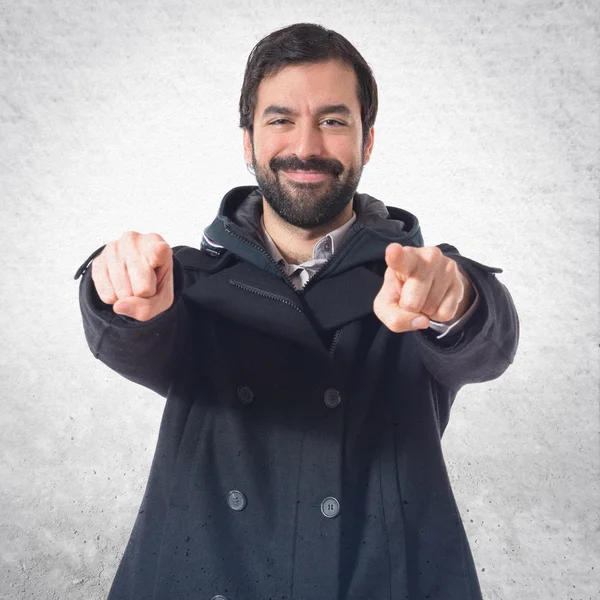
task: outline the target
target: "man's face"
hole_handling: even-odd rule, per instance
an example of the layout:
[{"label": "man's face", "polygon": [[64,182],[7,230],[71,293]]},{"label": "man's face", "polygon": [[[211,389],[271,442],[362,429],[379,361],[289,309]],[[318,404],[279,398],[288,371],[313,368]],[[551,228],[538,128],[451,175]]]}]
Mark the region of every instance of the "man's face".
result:
[{"label": "man's face", "polygon": [[309,229],[327,224],[337,217],[351,200],[357,188],[364,164],[368,163],[373,143],[373,128],[369,133],[363,150],[363,142],[360,103],[357,94],[357,81],[354,71],[339,61],[330,61],[306,65],[285,67],[275,75],[264,79],[259,86],[254,117],[254,139],[244,130],[244,148],[246,161],[253,165],[259,187],[266,201],[281,218],[299,228]]}]

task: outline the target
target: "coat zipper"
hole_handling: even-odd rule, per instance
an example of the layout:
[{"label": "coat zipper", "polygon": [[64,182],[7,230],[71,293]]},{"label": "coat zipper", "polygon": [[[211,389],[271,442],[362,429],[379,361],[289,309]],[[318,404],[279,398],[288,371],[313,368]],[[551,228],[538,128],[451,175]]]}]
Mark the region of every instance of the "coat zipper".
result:
[{"label": "coat zipper", "polygon": [[[315,327],[308,315],[298,306],[284,297],[274,294],[265,291],[231,279],[230,283],[245,290],[263,297],[266,297],[283,303],[293,308],[306,318],[313,327]],[[301,296],[301,290],[297,290],[292,280],[273,257],[269,253],[266,249],[235,233],[225,226],[225,230],[231,235],[241,240],[250,246],[259,250],[272,263],[273,263],[283,276],[286,282]]]},{"label": "coat zipper", "polygon": [[335,333],[330,346],[329,353],[332,358],[336,346],[342,331],[341,329],[338,329]]},{"label": "coat zipper", "polygon": [[[306,314],[296,305],[285,298],[245,284],[236,280],[230,279],[229,282],[233,285],[240,288],[260,296],[281,302],[293,308],[306,318],[308,318]],[[335,333],[329,348],[329,354],[333,357],[335,348],[341,335],[342,330],[338,329]]]},{"label": "coat zipper", "polygon": [[291,302],[287,299],[281,296],[267,292],[258,288],[253,287],[243,283],[236,280],[230,279],[228,282],[235,286],[260,296],[264,297],[281,302],[295,309],[301,314],[306,317],[306,315],[298,306]]},{"label": "coat zipper", "polygon": [[[297,290],[292,280],[273,257],[272,257],[268,251],[261,246],[252,242],[245,238],[237,234],[232,231],[225,225],[226,232],[247,244],[252,247],[259,250],[263,255],[265,255],[270,262],[273,263],[283,276],[286,282],[297,292],[301,292],[301,290]],[[294,307],[299,310],[298,307]]]}]

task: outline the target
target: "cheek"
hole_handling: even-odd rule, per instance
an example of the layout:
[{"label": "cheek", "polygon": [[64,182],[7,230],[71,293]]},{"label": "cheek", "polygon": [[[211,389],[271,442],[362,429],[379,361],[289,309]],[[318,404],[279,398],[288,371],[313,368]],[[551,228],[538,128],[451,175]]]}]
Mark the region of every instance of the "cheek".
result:
[{"label": "cheek", "polygon": [[255,138],[254,151],[256,158],[259,163],[263,163],[267,162],[276,155],[281,154],[283,150],[283,146],[280,141],[275,138]]},{"label": "cheek", "polygon": [[352,143],[348,143],[348,140],[332,140],[328,149],[328,153],[339,160],[344,164],[355,164],[362,161],[362,145],[357,146]]}]

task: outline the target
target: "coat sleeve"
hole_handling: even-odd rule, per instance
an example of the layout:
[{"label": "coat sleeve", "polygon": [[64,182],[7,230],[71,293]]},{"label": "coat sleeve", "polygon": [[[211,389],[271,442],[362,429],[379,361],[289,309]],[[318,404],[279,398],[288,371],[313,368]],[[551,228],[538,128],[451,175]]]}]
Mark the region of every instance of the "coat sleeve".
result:
[{"label": "coat sleeve", "polygon": [[183,267],[176,257],[176,249],[174,248],[173,264],[174,272],[174,303],[169,309],[149,320],[143,322],[114,313],[112,306],[103,302],[98,296],[88,267],[92,259],[102,251],[103,246],[89,257],[76,273],[75,279],[82,275],[79,291],[79,301],[85,337],[89,347],[95,357],[112,369],[126,378],[148,388],[166,398],[173,372],[186,343],[188,327],[188,314],[183,300],[184,272]]},{"label": "coat sleeve", "polygon": [[447,256],[455,260],[471,281],[477,290],[479,298],[478,307],[461,329],[440,339],[436,339],[437,334],[431,330],[421,330],[414,333],[418,351],[425,366],[437,381],[444,386],[456,391],[465,384],[488,381],[497,378],[504,373],[515,357],[519,338],[519,321],[515,306],[508,290],[496,277],[496,273],[501,273],[502,269],[487,266],[460,255],[456,248],[448,244],[442,244],[438,247]]}]

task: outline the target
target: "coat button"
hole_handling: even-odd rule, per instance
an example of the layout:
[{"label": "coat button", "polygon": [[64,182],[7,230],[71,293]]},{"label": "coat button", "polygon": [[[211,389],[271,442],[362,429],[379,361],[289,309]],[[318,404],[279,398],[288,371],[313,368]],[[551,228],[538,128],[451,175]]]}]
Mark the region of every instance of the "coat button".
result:
[{"label": "coat button", "polygon": [[235,490],[229,491],[228,500],[228,504],[233,510],[240,511],[244,509],[247,503],[245,495],[239,491]]},{"label": "coat button", "polygon": [[238,397],[241,402],[245,404],[248,404],[252,402],[254,398],[254,395],[251,389],[247,386],[239,386],[237,392]]},{"label": "coat button", "polygon": [[216,595],[210,600],[226,600],[228,599],[224,596],[220,595]]},{"label": "coat button", "polygon": [[340,404],[341,400],[341,396],[338,390],[333,388],[329,388],[325,393],[324,397],[324,401],[327,407],[332,408],[336,407]]},{"label": "coat button", "polygon": [[340,510],[340,506],[339,502],[336,498],[332,497],[327,497],[322,501],[321,506],[321,510],[323,515],[328,518],[332,518],[338,515]]}]

